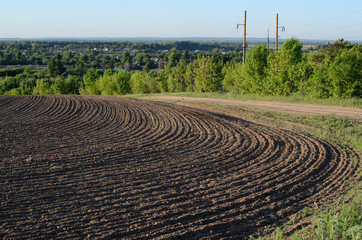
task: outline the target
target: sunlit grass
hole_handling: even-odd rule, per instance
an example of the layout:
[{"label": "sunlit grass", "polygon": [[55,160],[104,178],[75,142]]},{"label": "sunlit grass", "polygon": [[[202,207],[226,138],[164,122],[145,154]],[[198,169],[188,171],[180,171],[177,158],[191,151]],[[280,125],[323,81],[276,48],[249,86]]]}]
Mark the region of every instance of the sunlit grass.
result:
[{"label": "sunlit grass", "polygon": [[335,99],[331,98],[323,99],[314,98],[306,96],[302,96],[297,94],[289,96],[272,96],[251,94],[229,93],[220,92],[206,93],[184,92],[180,93],[164,93],[144,94],[140,94],[124,95],[127,97],[136,97],[159,96],[177,96],[186,97],[209,98],[234,99],[243,100],[271,101],[279,102],[302,103],[308,104],[329,105],[351,107],[355,107],[362,108],[362,98]]}]

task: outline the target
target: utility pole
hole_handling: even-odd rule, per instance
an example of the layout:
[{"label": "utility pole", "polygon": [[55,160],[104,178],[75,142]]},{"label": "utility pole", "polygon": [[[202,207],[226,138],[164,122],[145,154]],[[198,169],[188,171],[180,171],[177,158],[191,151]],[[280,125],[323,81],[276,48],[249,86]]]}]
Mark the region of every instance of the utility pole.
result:
[{"label": "utility pole", "polygon": [[276,41],[275,50],[277,53],[278,49],[278,36],[279,38],[278,33],[278,12],[276,15]]},{"label": "utility pole", "polygon": [[269,26],[268,24],[267,38],[267,51],[269,54]]},{"label": "utility pole", "polygon": [[244,16],[244,24],[237,24],[237,28],[240,26],[238,25],[243,25],[244,27],[243,42],[243,64],[245,64],[246,48],[246,18],[247,12],[245,9]]},{"label": "utility pole", "polygon": [[243,45],[243,64],[245,64],[246,54],[246,18],[247,12],[245,9],[244,16],[244,30]]},{"label": "utility pole", "polygon": [[278,18],[278,12],[276,15],[276,40],[275,51],[278,51],[278,36],[279,38],[278,33],[278,29],[281,28],[283,33],[285,31],[285,27],[283,26],[279,27]]}]

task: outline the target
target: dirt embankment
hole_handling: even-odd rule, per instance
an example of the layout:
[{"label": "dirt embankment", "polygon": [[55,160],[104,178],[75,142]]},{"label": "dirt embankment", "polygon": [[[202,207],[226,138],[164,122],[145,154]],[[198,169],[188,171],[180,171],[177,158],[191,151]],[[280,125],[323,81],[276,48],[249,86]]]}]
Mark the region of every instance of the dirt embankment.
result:
[{"label": "dirt embankment", "polygon": [[114,238],[135,239],[243,239],[268,225],[281,223],[305,206],[315,205],[337,195],[349,185],[357,167],[353,159],[355,153],[330,143],[297,133],[264,126],[226,115],[165,103],[104,96],[0,96],[0,237],[14,239],[41,239],[45,238],[68,239],[110,239]]}]

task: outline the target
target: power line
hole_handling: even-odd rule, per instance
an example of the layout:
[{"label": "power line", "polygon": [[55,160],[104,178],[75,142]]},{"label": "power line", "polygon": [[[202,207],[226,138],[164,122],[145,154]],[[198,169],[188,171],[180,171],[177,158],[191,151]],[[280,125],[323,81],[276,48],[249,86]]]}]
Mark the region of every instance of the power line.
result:
[{"label": "power line", "polygon": [[[335,37],[335,35],[341,35],[340,38],[344,37],[343,38],[345,39],[350,38],[357,38],[357,37],[361,39],[362,39],[362,30],[358,31],[351,31],[346,33],[340,34],[335,34],[334,36],[330,35],[326,37],[329,38]],[[350,34],[359,34],[357,35],[347,36]],[[330,36],[332,37],[329,37]]]},{"label": "power line", "polygon": [[[300,35],[298,36],[302,38],[307,38],[316,36],[324,36],[321,38],[325,39],[329,38],[327,37],[329,36],[341,35],[341,37],[345,38],[345,30],[349,30],[347,29],[350,28],[362,25],[362,23],[359,24],[347,25],[340,27],[336,28],[332,28],[324,30],[317,31],[311,32],[307,32],[299,34],[294,34],[294,36]],[[354,30],[353,33],[360,32],[358,31]],[[316,38],[320,38],[322,37],[318,37]]]},{"label": "power line", "polygon": [[280,0],[282,1],[272,2],[270,0],[269,4],[265,5],[263,7],[259,7],[256,9],[260,10],[267,9],[271,9],[271,7],[274,7],[279,4],[289,1],[290,0]]},{"label": "power line", "polygon": [[316,34],[319,33],[323,33],[328,32],[326,33],[333,31],[335,32],[337,30],[344,29],[352,27],[354,27],[362,25],[362,23],[358,23],[360,24],[347,25],[336,28],[332,28],[318,31],[312,32],[308,32],[307,36],[310,35]]},{"label": "power line", "polygon": [[362,12],[362,10],[360,10],[352,12],[337,16],[322,20],[308,23],[307,24],[299,25],[292,27],[289,28],[294,28],[292,29],[303,27],[312,25],[321,23],[330,21],[336,19],[351,15]]}]

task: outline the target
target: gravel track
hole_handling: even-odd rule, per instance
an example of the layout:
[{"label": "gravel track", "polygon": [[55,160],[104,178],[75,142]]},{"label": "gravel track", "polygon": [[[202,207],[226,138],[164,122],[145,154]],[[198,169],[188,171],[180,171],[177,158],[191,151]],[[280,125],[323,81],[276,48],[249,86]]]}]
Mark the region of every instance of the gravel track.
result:
[{"label": "gravel track", "polygon": [[255,109],[259,109],[282,112],[295,114],[312,115],[337,116],[335,117],[347,117],[351,119],[357,120],[362,122],[362,108],[352,107],[333,106],[329,106],[313,104],[294,103],[276,102],[267,101],[247,100],[228,99],[208,98],[188,97],[168,96],[148,96],[146,97],[142,97],[142,99],[158,101],[166,101],[171,102],[175,101],[182,102],[199,102],[211,104],[217,104],[233,106],[237,106]]}]

